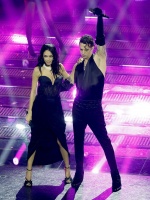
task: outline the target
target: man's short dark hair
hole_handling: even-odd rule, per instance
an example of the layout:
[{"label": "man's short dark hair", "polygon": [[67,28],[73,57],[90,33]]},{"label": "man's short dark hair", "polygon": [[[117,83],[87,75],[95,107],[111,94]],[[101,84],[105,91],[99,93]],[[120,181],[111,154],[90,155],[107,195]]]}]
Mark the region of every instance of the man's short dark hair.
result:
[{"label": "man's short dark hair", "polygon": [[94,45],[94,40],[92,36],[90,35],[86,35],[88,34],[84,35],[80,38],[79,44],[80,43],[86,44],[90,47],[93,47]]}]

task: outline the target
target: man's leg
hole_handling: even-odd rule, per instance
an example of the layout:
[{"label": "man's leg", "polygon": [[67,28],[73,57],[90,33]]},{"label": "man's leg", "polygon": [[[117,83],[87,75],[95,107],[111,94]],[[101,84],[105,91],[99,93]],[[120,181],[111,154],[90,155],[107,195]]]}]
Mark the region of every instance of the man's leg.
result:
[{"label": "man's leg", "polygon": [[44,0],[43,2],[44,14],[46,21],[50,31],[53,32],[53,33],[56,38],[59,45],[59,47],[61,51],[65,51],[65,48],[63,43],[59,32],[56,26],[55,25],[55,24],[52,17],[50,5],[49,6],[48,0]]},{"label": "man's leg", "polygon": [[77,106],[79,105],[74,104],[73,109],[73,120],[74,138],[74,143],[75,153],[76,167],[76,171],[72,184],[73,187],[79,186],[83,180],[84,172],[83,166],[84,158],[84,137],[86,125],[86,123],[85,119],[84,114],[81,109]]},{"label": "man's leg", "polygon": [[112,188],[114,192],[117,191],[121,189],[121,182],[120,177],[117,166],[115,157],[114,150],[111,143],[110,139],[109,139],[105,125],[105,122],[103,112],[101,107],[97,108],[99,109],[95,109],[88,115],[90,116],[88,122],[88,124],[91,129],[100,143],[103,149],[107,160],[111,171],[111,174],[113,183]]},{"label": "man's leg", "polygon": [[32,25],[34,17],[35,11],[35,1],[31,0],[27,0],[26,2],[25,0],[26,17],[26,35],[28,43],[28,50],[31,56],[35,57],[36,55],[33,48],[32,41]]}]

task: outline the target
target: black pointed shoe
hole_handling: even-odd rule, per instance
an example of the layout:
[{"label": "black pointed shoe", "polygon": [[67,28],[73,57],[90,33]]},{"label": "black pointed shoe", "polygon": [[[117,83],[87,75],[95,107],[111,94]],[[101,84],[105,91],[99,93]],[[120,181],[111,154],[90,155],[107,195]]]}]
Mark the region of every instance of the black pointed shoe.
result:
[{"label": "black pointed shoe", "polygon": [[122,186],[121,182],[121,178],[118,172],[117,174],[113,174],[112,177],[112,190],[113,192],[117,192],[117,191],[121,190],[121,186]]},{"label": "black pointed shoe", "polygon": [[84,172],[80,173],[82,172],[76,172],[71,184],[72,186],[72,187],[76,188],[74,187],[79,187],[81,184],[83,180],[84,174]]}]

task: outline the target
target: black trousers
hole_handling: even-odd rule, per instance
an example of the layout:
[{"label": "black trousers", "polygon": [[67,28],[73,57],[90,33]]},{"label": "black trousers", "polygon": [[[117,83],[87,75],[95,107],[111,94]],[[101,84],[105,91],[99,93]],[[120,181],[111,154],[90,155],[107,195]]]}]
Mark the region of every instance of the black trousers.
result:
[{"label": "black trousers", "polygon": [[116,161],[113,148],[110,140],[107,134],[106,126],[105,122],[102,108],[101,103],[100,101],[91,100],[87,101],[83,100],[79,100],[75,99],[73,106],[72,115],[73,113],[73,118],[74,138],[75,155],[76,165],[76,172],[80,172],[84,171],[83,167],[84,155],[84,141],[85,129],[88,124],[89,126],[98,140],[103,149],[110,168],[112,174],[118,172]]}]

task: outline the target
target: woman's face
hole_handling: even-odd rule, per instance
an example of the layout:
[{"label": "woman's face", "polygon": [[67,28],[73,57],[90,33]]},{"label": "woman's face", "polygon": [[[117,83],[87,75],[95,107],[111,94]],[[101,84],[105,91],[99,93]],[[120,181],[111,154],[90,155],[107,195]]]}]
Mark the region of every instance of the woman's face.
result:
[{"label": "woman's face", "polygon": [[44,61],[47,66],[50,66],[51,65],[53,60],[53,56],[51,52],[49,50],[45,50],[47,51],[44,51],[43,56]]}]

